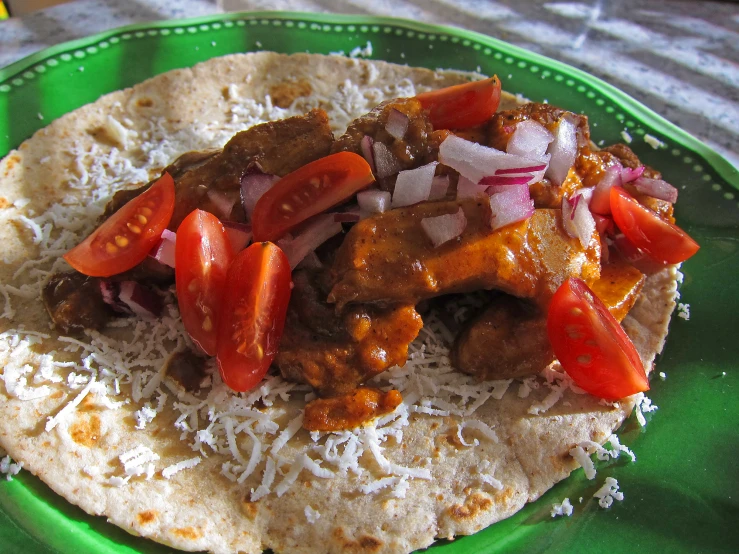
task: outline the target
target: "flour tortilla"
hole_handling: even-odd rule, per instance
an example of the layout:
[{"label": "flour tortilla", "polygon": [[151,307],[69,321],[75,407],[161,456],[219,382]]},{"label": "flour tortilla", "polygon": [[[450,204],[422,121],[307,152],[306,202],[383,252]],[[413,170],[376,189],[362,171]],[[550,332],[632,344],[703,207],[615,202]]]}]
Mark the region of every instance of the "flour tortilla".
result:
[{"label": "flour tortilla", "polygon": [[[192,435],[175,428],[174,394],[164,386],[157,387],[169,395],[163,411],[138,431],[136,413],[147,400],[156,405],[154,394],[138,399],[140,387],[119,381],[121,395],[97,395],[93,385],[66,386],[70,371],[88,375],[78,368],[50,367],[49,353],[79,365],[90,351],[69,352],[70,346],[54,333],[39,298],[39,284],[52,264],[44,261],[23,265],[49,251],[48,230],[28,222],[49,213],[57,203],[94,205],[88,217],[72,222],[58,222],[51,232],[61,245],[77,241],[93,227],[96,214],[115,188],[144,182],[179,153],[192,148],[218,146],[247,124],[301,113],[319,104],[327,110],[338,133],[351,120],[385,99],[466,81],[470,76],[346,58],[262,53],[229,56],[161,75],[132,88],[114,92],[55,121],[0,162],[1,233],[6,263],[2,267],[2,291],[10,300],[0,321],[0,359],[5,369],[0,384],[0,446],[67,500],[129,531],[181,549],[255,553],[270,547],[276,552],[407,552],[430,545],[436,538],[470,534],[511,515],[579,467],[569,453],[574,446],[590,440],[603,444],[634,407],[635,397],[611,406],[562,385],[561,398],[546,410],[546,405],[560,393],[542,384],[523,399],[524,385],[513,382],[499,401],[492,397],[465,419],[485,422],[497,434],[497,443],[467,429],[465,439],[479,438],[478,446],[464,446],[458,436],[459,416],[411,415],[400,445],[392,437],[382,444],[384,457],[397,465],[428,469],[432,479],[408,478],[405,498],[394,497],[392,486],[366,495],[359,488],[385,471],[367,450],[361,459],[362,477],[322,463],[337,474],[332,478],[318,478],[305,469],[282,497],[273,493],[251,503],[251,491],[259,487],[266,467],[264,459],[242,484],[222,476],[223,464],[232,458],[207,448],[199,465],[164,478],[161,469],[199,454],[191,449]],[[676,293],[675,267],[650,276],[638,303],[623,323],[648,368],[662,348]],[[150,332],[162,339],[148,355],[147,375],[152,375],[168,351],[184,346],[180,327],[169,318],[176,331],[158,335],[142,322],[105,330],[104,334],[127,342],[129,351]],[[125,477],[118,456],[142,445],[157,453],[152,477],[134,476],[123,486],[110,485],[110,476]],[[98,369],[97,380],[104,379],[103,367],[134,367],[128,354],[105,349],[106,339],[91,331],[81,341],[95,345],[99,356],[88,366]],[[313,443],[307,432],[299,431],[278,454],[293,459]],[[305,404],[303,391],[280,403],[287,413],[279,420],[283,428]],[[86,388],[93,391],[47,432],[48,421]],[[237,447],[247,460],[253,444],[241,433]],[[160,133],[171,142],[162,150],[151,149]],[[23,350],[33,332],[49,336]],[[273,491],[291,466],[284,465],[274,482]],[[284,110],[272,106],[267,95],[290,107]],[[491,474],[500,486],[481,480],[482,473]],[[31,396],[47,392],[43,398],[24,400],[17,397]],[[47,378],[52,374],[64,379],[58,384]],[[509,108],[516,100],[507,96],[504,101]],[[53,270],[65,268],[57,259]]]}]

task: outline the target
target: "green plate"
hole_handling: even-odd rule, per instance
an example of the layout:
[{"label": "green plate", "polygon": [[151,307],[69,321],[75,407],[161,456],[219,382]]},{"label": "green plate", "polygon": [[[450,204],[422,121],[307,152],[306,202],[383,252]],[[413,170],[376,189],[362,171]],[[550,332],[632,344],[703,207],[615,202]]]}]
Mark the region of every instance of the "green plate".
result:
[{"label": "green plate", "polygon": [[[736,337],[739,308],[739,173],[711,149],[615,88],[572,67],[477,33],[395,19],[282,12],[264,12],[225,15],[131,26],[49,48],[0,71],[0,156],[54,119],[105,94],[175,68],[191,66],[214,56],[256,50],[326,53],[372,47],[371,58],[434,68],[451,68],[499,74],[506,90],[589,114],[594,141],[619,142],[624,129],[633,137],[632,147],[645,163],[658,168],[680,191],[676,218],[703,247],[683,268],[682,302],[690,304],[690,321],[675,317],[658,370],[666,373],[666,380],[654,378],[649,396],[660,409],[648,415],[649,425],[642,429],[631,418],[621,431],[622,441],[636,450],[637,463],[621,461],[601,468],[595,481],[586,481],[581,469],[515,516],[472,536],[432,547],[434,554],[520,552],[591,552],[605,547],[611,554],[651,550],[657,552],[736,552],[739,548],[739,440],[739,410],[735,396],[739,382],[739,342]],[[67,503],[26,471],[0,485],[0,552],[99,554],[103,553],[163,553],[171,550],[129,534]],[[616,476],[626,499],[605,511],[591,497],[606,476]],[[550,518],[551,505],[567,497],[573,501],[576,513],[570,518]],[[659,139],[665,146],[655,150],[643,140],[646,133]]]}]

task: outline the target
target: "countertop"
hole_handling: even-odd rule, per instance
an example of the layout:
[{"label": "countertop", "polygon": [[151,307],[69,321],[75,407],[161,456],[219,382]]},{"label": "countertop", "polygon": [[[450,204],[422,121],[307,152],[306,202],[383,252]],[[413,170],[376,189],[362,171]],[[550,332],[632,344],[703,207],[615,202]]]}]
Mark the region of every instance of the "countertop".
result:
[{"label": "countertop", "polygon": [[240,0],[128,0],[78,0],[0,23],[0,68],[45,47],[131,23],[207,15],[226,11],[281,10],[346,13],[401,17],[431,23],[457,26],[493,36],[573,65],[599,77],[620,88],[709,145],[739,168],[739,7],[736,3],[672,0],[591,0],[582,2],[503,0],[493,1],[475,0]]}]

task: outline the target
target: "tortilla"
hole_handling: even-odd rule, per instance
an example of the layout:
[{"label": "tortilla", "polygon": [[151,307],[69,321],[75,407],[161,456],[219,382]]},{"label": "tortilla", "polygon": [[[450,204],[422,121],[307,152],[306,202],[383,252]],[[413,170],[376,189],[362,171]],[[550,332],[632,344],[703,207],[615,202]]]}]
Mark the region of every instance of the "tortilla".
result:
[{"label": "tortilla", "polygon": [[[575,389],[556,363],[537,379],[477,383],[449,367],[439,321],[427,321],[405,368],[388,371],[375,381],[400,388],[406,401],[395,413],[360,431],[312,436],[298,427],[307,389],[271,376],[258,390],[239,398],[225,389],[214,374],[212,387],[197,396],[182,393],[158,373],[169,353],[187,345],[174,305],[161,321],[126,320],[99,333],[90,330],[79,342],[54,333],[40,300],[40,288],[48,274],[66,267],[60,255],[89,233],[112,191],[145,183],[181,152],[221,145],[236,132],[253,124],[325,107],[337,132],[381,101],[469,80],[470,75],[334,57],[260,53],[228,56],[155,77],[132,88],[112,93],[55,121],[8,155],[0,165],[4,255],[0,290],[7,299],[0,323],[0,358],[4,367],[0,389],[0,446],[67,500],[129,531],[181,549],[224,552],[407,552],[430,545],[436,538],[470,534],[511,515],[580,466],[569,453],[576,445],[603,444],[634,408],[640,394],[611,405]],[[670,267],[649,277],[637,304],[623,323],[648,369],[663,345],[676,294],[676,268]],[[261,411],[251,408],[258,398]]]}]

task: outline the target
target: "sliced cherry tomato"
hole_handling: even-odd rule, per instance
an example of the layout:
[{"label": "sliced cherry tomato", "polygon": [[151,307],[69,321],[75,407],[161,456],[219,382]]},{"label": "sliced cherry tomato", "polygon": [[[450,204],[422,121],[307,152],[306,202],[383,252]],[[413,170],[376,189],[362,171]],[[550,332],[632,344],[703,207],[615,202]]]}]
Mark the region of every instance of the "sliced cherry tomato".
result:
[{"label": "sliced cherry tomato", "polygon": [[633,344],[624,330],[602,302],[582,280],[571,277],[559,287],[551,302],[547,319],[547,332],[553,350],[563,368],[578,386],[590,394],[609,400],[617,400],[649,389],[649,383],[641,360]]},{"label": "sliced cherry tomato", "polygon": [[76,270],[86,275],[100,277],[106,277],[124,272],[134,267],[143,261],[160,238],[163,231],[169,223],[173,213],[175,201],[175,191],[173,178],[166,173],[147,190],[127,203],[117,211],[82,242],[64,255],[64,259]]},{"label": "sliced cherry tomato", "polygon": [[419,94],[416,97],[425,109],[429,111],[429,116],[434,129],[462,129],[477,126],[487,121],[496,111],[500,103],[501,89],[501,83],[495,75],[494,77],[488,79],[466,83]]},{"label": "sliced cherry tomato", "polygon": [[683,262],[695,254],[701,248],[687,233],[675,225],[663,220],[654,212],[640,204],[621,187],[612,187],[610,194],[611,211],[615,222],[618,227],[634,246],[642,250],[653,259],[659,262],[673,264]]},{"label": "sliced cherry tomato", "polygon": [[228,270],[233,258],[232,246],[223,224],[213,215],[197,208],[185,218],[178,228],[175,249],[175,270],[177,297],[183,323],[192,340],[208,355],[215,356],[217,351],[218,319],[222,296],[226,286]]},{"label": "sliced cherry tomato", "polygon": [[369,185],[374,179],[369,165],[365,159],[358,155],[350,152],[341,152],[324,157],[308,164],[280,179],[257,201],[252,216],[253,237],[255,241],[273,241],[278,239],[293,227],[309,218],[339,203]]},{"label": "sliced cherry tomato", "polygon": [[217,362],[224,383],[236,392],[248,391],[259,383],[267,371],[277,352],[284,326],[291,289],[291,272],[288,259],[278,246],[268,242],[262,242],[253,244],[238,254],[229,269],[226,290],[223,296],[219,325],[219,335],[217,351]]}]

